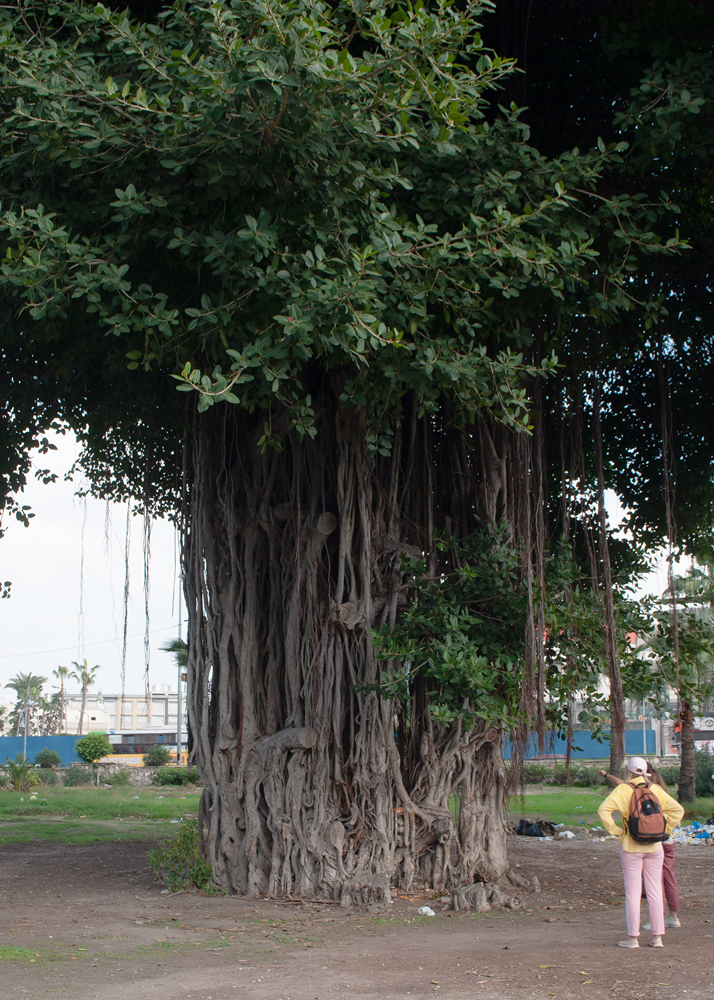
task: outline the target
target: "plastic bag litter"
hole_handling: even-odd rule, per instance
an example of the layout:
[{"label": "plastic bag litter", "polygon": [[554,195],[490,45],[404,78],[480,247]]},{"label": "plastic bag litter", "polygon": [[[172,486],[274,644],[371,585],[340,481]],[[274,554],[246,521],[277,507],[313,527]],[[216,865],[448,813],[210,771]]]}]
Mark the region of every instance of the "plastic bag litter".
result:
[{"label": "plastic bag litter", "polygon": [[428,906],[422,906],[418,908],[417,913],[422,916],[436,916],[435,911]]},{"label": "plastic bag litter", "polygon": [[563,830],[558,833],[558,838],[563,839],[575,839],[575,834],[568,830]]}]

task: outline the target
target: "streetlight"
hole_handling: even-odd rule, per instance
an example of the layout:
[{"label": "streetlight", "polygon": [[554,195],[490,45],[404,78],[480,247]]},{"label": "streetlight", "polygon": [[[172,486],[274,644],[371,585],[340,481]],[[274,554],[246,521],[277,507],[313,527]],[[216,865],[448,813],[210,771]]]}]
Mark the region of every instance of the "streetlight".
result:
[{"label": "streetlight", "polygon": [[27,733],[29,722],[29,707],[35,707],[37,703],[36,703],[30,699],[27,699],[24,706],[25,722],[23,734],[23,756],[26,761],[27,757],[26,750],[27,737]]}]

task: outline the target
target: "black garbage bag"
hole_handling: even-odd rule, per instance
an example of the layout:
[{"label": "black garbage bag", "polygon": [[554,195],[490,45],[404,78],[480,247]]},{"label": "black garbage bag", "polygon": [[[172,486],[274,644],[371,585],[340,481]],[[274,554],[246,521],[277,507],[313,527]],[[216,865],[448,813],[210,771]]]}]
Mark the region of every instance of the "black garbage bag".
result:
[{"label": "black garbage bag", "polygon": [[543,834],[539,826],[535,823],[521,818],[517,823],[515,831],[517,835],[538,837],[543,836]]}]

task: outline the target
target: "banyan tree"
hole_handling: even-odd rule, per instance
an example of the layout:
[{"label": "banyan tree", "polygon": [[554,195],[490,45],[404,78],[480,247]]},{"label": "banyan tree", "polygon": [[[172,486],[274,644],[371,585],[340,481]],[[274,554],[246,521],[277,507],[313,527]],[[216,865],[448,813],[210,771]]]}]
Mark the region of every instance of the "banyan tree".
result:
[{"label": "banyan tree", "polygon": [[[665,203],[598,188],[623,151],[613,144],[546,158],[531,146],[517,108],[498,110],[499,87],[515,66],[483,47],[478,26],[484,3],[390,6],[374,0],[195,2],[140,21],[97,4],[24,2],[20,18],[0,11],[3,67],[0,307],[4,364],[9,377],[6,485],[16,488],[27,470],[27,449],[54,420],[72,428],[85,444],[83,463],[98,496],[134,500],[180,524],[188,621],[188,710],[193,758],[204,784],[199,822],[217,886],[232,892],[379,902],[416,883],[451,892],[455,906],[483,905],[513,883],[506,856],[504,739],[546,726],[543,600],[547,498],[547,426],[565,399],[592,401],[599,354],[619,316],[639,307],[656,319],[657,302],[632,302],[630,269],[645,255],[677,251]],[[572,365],[557,355],[570,336]]]}]

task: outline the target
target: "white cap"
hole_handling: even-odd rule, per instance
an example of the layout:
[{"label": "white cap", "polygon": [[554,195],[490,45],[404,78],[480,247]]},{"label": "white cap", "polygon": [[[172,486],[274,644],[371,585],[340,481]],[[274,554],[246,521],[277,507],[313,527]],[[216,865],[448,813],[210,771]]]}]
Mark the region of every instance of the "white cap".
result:
[{"label": "white cap", "polygon": [[640,757],[631,757],[626,763],[627,770],[633,774],[644,775],[648,773],[648,766],[646,761]]}]

